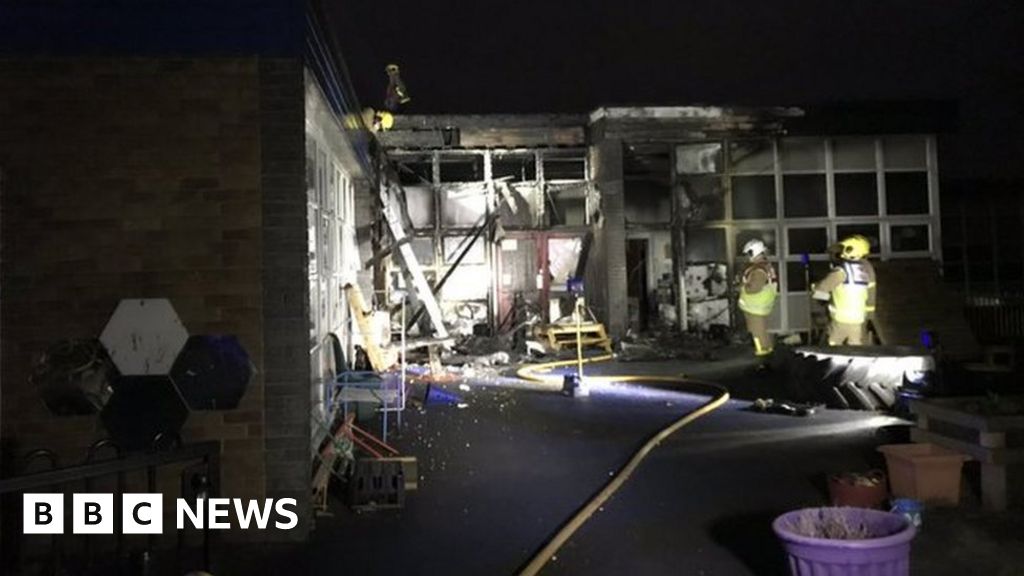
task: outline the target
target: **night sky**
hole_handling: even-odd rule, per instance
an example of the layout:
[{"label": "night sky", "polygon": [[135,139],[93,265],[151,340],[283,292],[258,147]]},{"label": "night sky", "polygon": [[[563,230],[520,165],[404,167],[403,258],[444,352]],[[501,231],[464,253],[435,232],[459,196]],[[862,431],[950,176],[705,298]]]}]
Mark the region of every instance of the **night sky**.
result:
[{"label": "night sky", "polygon": [[1019,0],[759,0],[589,2],[557,0],[476,1],[456,0],[411,1],[323,0],[362,105],[380,107],[386,85],[385,64],[398,63],[413,99],[406,113],[587,112],[600,105],[662,105],[707,104],[783,105],[898,100],[952,100],[960,105],[959,134],[944,139],[939,159],[945,175],[965,177],[1024,177],[1024,3]]}]

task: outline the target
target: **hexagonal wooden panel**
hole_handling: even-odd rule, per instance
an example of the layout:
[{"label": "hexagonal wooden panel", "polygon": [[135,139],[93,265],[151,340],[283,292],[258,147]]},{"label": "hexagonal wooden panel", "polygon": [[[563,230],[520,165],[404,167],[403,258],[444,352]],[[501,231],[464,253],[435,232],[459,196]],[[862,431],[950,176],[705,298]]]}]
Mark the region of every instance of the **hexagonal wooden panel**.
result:
[{"label": "hexagonal wooden panel", "polygon": [[102,422],[116,444],[126,450],[141,450],[150,448],[155,437],[161,433],[174,435],[179,433],[188,415],[188,410],[168,375],[154,375],[152,376],[122,376],[115,381],[113,394],[101,413]]},{"label": "hexagonal wooden panel", "polygon": [[34,365],[30,380],[39,392],[48,410],[55,415],[62,416],[96,414],[104,407],[112,393],[112,383],[119,373],[98,339],[63,339],[50,346]]},{"label": "hexagonal wooden panel", "polygon": [[99,338],[122,374],[127,376],[144,375],[164,375],[169,373],[178,354],[188,338],[188,334],[168,299],[125,299],[120,302]]},{"label": "hexagonal wooden panel", "polygon": [[254,372],[253,364],[248,354],[234,335],[194,335],[189,338],[172,368],[171,377],[189,407],[194,410],[234,409],[238,404]]}]

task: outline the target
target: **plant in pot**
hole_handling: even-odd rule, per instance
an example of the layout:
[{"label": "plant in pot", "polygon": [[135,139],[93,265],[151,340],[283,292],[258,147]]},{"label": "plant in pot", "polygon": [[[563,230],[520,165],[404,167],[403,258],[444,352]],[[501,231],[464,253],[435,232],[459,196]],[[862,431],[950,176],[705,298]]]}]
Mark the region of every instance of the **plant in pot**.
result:
[{"label": "plant in pot", "polygon": [[828,475],[828,490],[832,506],[847,506],[876,509],[881,507],[887,497],[887,485],[885,473],[880,470],[873,470],[866,472],[850,472]]},{"label": "plant in pot", "polygon": [[822,574],[834,576],[850,576],[872,573],[905,576],[909,574],[909,562],[910,542],[916,533],[913,525],[902,515],[875,510],[848,507],[803,508],[783,514],[773,521],[773,530],[780,539],[788,556],[790,571],[793,576],[808,576]]}]

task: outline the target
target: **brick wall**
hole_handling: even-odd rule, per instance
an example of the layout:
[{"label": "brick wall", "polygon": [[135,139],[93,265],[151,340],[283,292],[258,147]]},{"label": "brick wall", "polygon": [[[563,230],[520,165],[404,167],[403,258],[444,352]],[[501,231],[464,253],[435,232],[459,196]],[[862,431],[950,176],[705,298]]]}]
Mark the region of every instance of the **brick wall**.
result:
[{"label": "brick wall", "polygon": [[[266,445],[265,459],[267,498],[297,498],[300,512],[309,510],[311,459],[309,449],[311,410],[309,388],[310,381],[307,204],[305,180],[304,75],[301,63],[288,60],[262,60],[259,65],[262,136],[263,242],[263,277],[265,344],[264,378],[267,401],[265,425]],[[311,526],[309,514],[301,514],[299,527],[285,534],[289,538],[303,539]]]},{"label": "brick wall", "polygon": [[898,260],[875,263],[877,278],[877,308],[875,321],[886,344],[919,345],[921,331],[928,330],[937,333],[945,352],[955,357],[965,358],[976,355],[980,351],[964,314],[964,301],[960,295],[942,280],[937,263],[928,259]]},{"label": "brick wall", "polygon": [[[301,428],[302,399],[291,400],[280,387],[289,377],[308,383],[308,362],[302,337],[307,331],[304,313],[305,219],[302,177],[302,80],[300,63],[261,63],[254,59],[0,60],[0,170],[4,171],[2,246],[2,436],[22,452],[37,447],[57,448],[64,464],[78,463],[90,442],[105,435],[96,417],[52,417],[27,382],[32,361],[49,345],[62,338],[97,337],[120,299],[128,297],[168,297],[190,333],[236,333],[258,370],[236,410],[191,412],[182,433],[184,441],[222,439],[222,494],[248,499],[299,493],[298,472],[286,469],[294,455],[286,427]],[[294,191],[304,207],[293,208],[286,191]],[[284,278],[297,270],[294,286]],[[304,441],[295,451],[306,454]],[[294,376],[281,370],[294,366]]]}]

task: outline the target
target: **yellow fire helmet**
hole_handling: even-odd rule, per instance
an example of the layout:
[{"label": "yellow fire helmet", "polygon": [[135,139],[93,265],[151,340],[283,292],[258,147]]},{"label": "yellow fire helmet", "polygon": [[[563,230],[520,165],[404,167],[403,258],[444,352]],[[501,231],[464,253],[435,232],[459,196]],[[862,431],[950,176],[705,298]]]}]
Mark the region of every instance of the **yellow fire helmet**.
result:
[{"label": "yellow fire helmet", "polygon": [[841,240],[839,243],[842,248],[840,257],[845,260],[860,260],[866,257],[870,252],[870,241],[862,235],[854,235]]},{"label": "yellow fire helmet", "polygon": [[388,64],[386,67],[386,72],[390,74],[394,74],[399,72],[399,66],[396,64]]},{"label": "yellow fire helmet", "polygon": [[384,111],[376,112],[375,121],[376,119],[375,125],[378,129],[386,131],[391,129],[394,124],[394,116],[390,112]]}]

